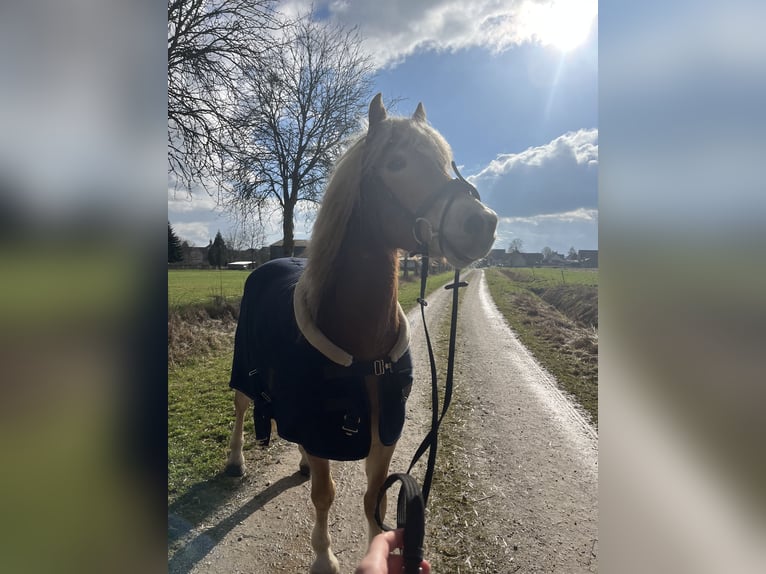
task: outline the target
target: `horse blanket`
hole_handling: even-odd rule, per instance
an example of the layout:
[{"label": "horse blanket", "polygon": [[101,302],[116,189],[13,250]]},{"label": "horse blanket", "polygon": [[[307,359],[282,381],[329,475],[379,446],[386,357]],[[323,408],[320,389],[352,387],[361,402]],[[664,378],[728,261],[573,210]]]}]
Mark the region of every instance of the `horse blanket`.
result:
[{"label": "horse blanket", "polygon": [[306,306],[300,282],[306,259],[284,258],[271,261],[254,270],[246,280],[235,337],[234,355],[229,386],[244,393],[253,400],[256,438],[262,446],[269,444],[272,418],[276,421],[278,434],[286,440],[300,444],[312,455],[333,460],[360,460],[368,455],[371,439],[371,411],[364,378],[376,374],[380,411],[378,431],[382,444],[390,445],[398,440],[404,424],[405,406],[413,382],[407,318],[399,306],[401,328],[398,342],[387,356],[374,361],[360,362],[331,342],[316,327]]}]

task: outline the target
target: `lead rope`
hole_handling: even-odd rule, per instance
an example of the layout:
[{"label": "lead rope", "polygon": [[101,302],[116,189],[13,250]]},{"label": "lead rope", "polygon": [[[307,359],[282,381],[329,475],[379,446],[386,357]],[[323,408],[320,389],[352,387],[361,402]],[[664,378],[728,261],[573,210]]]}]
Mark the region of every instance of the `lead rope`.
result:
[{"label": "lead rope", "polygon": [[[430,430],[416,451],[406,473],[396,473],[389,475],[379,491],[375,512],[375,518],[378,525],[385,532],[393,529],[383,523],[380,516],[380,504],[385,493],[396,481],[401,482],[397,503],[397,528],[404,528],[404,538],[403,557],[405,574],[418,574],[423,556],[423,543],[425,531],[425,512],[434,472],[438,445],[438,429],[451,401],[453,385],[454,362],[458,306],[458,289],[469,284],[460,281],[460,270],[456,269],[453,283],[444,287],[453,291],[447,371],[445,385],[444,403],[440,415],[436,365],[432,346],[425,318],[425,308],[428,304],[425,298],[426,285],[429,267],[429,258],[426,251],[422,258],[420,296],[417,300],[420,306],[430,365],[432,385],[432,421]],[[410,472],[427,448],[429,452],[427,466],[422,490]]]}]

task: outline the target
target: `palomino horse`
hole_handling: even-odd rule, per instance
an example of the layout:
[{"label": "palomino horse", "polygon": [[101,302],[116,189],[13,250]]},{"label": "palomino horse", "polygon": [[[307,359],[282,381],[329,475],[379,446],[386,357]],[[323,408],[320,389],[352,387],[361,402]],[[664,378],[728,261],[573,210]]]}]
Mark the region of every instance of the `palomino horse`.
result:
[{"label": "palomino horse", "polygon": [[243,474],[243,420],[250,401],[254,400],[256,439],[263,445],[268,444],[273,418],[280,436],[301,446],[301,471],[311,475],[311,498],[317,514],[310,541],[316,554],[310,572],[336,574],[341,570],[329,544],[328,513],[336,492],[328,460],[358,460],[366,457],[367,490],[363,499],[370,541],[380,531],[373,516],[378,492],[387,475],[391,458],[404,423],[404,407],[412,384],[408,322],[398,302],[398,253],[399,249],[445,257],[454,267],[463,267],[487,254],[495,238],[496,215],[479,201],[477,192],[466,181],[451,177],[452,152],[443,137],[428,124],[422,103],[411,118],[388,117],[379,93],[369,105],[369,128],[339,160],[327,188],[314,227],[307,260],[281,259],[262,265],[248,277],[238,323],[230,387],[235,388],[235,424],[227,465],[229,475]]}]

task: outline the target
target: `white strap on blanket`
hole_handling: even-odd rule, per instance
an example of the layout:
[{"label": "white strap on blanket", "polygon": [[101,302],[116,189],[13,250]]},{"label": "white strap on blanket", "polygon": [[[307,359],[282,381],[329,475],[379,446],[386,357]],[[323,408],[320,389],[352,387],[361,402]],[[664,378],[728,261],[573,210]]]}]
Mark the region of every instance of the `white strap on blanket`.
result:
[{"label": "white strap on blanket", "polygon": [[[310,344],[330,360],[342,366],[350,366],[354,361],[353,356],[330,341],[317,327],[310,313],[305,296],[305,288],[300,280],[294,290],[293,304],[297,325],[303,335]],[[409,322],[400,304],[397,301],[397,305],[400,321],[400,327],[398,339],[390,351],[389,356],[392,362],[397,362],[408,349],[410,336]]]}]

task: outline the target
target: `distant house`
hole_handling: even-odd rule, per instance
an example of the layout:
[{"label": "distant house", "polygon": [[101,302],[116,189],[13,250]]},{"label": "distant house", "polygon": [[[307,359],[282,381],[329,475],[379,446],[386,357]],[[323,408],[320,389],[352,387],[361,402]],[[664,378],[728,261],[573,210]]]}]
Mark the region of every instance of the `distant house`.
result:
[{"label": "distant house", "polygon": [[543,262],[543,253],[520,253],[524,258],[527,267],[540,266]]},{"label": "distant house", "polygon": [[201,247],[190,246],[185,240],[181,245],[182,261],[168,265],[171,268],[208,268],[210,267],[207,255],[209,246]]},{"label": "distant house", "polygon": [[514,251],[508,254],[508,265],[511,267],[527,267],[527,262],[524,254],[518,251]]},{"label": "distant house", "polygon": [[[274,259],[284,257],[283,244],[283,239],[273,243],[269,246],[270,252],[270,259]],[[308,240],[294,240],[293,257],[305,257],[304,252],[308,245]]]},{"label": "distant house", "polygon": [[578,250],[578,259],[581,267],[596,268],[598,267],[598,250]]},{"label": "distant house", "polygon": [[400,270],[410,272],[417,273],[420,268],[421,262],[421,257],[417,255],[405,257],[399,257]]},{"label": "distant house", "polygon": [[524,253],[517,251],[506,252],[504,249],[492,249],[485,259],[488,266],[517,267],[525,267],[538,266],[542,264],[543,258],[542,253]]},{"label": "distant house", "polygon": [[566,265],[566,261],[565,257],[561,254],[555,251],[552,251],[549,256],[548,259],[543,261],[543,264],[549,266],[559,266]]},{"label": "distant house", "polygon": [[503,249],[492,249],[486,257],[487,264],[490,266],[504,266],[508,265],[508,253]]}]

